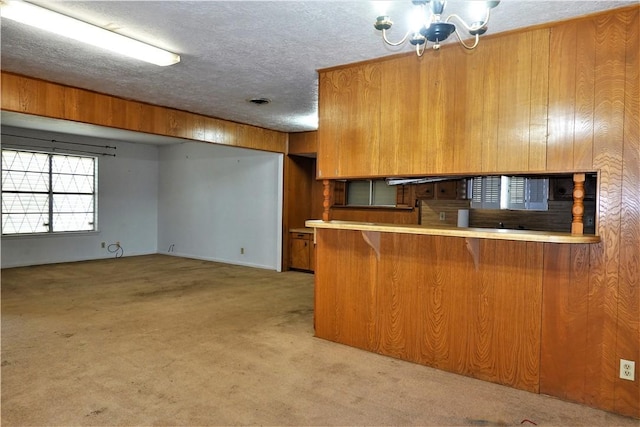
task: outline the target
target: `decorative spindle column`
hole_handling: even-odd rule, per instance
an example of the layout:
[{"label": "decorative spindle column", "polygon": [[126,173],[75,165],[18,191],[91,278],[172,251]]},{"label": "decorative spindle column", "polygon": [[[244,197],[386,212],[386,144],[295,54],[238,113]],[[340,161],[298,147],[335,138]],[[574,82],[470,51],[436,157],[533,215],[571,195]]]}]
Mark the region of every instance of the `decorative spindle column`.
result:
[{"label": "decorative spindle column", "polygon": [[331,184],[330,180],[323,180],[323,209],[322,220],[326,222],[330,221],[330,208],[332,204],[331,196],[332,196],[331,188]]},{"label": "decorative spindle column", "polygon": [[585,192],[584,188],[585,180],[585,173],[577,173],[573,175],[574,186],[573,193],[573,205],[572,210],[573,218],[571,228],[571,234],[583,234],[584,228],[583,220],[584,210],[584,200]]}]

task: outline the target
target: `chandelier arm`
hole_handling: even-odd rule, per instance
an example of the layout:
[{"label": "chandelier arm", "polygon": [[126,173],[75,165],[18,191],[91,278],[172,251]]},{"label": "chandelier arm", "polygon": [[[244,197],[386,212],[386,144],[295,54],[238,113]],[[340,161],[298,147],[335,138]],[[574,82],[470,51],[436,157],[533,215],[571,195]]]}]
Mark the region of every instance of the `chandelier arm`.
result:
[{"label": "chandelier arm", "polygon": [[490,17],[490,13],[491,9],[487,7],[485,18],[484,20],[476,22],[470,26],[459,16],[456,14],[452,14],[447,17],[445,22],[449,23],[453,19],[454,19],[465,27],[467,31],[474,31],[479,29],[488,24]]},{"label": "chandelier arm", "polygon": [[410,33],[412,33],[410,31],[406,33],[404,37],[398,42],[392,42],[388,40],[386,34],[386,30],[382,28],[382,35],[385,42],[389,45],[394,46],[398,46],[404,44],[408,38]]},{"label": "chandelier arm", "polygon": [[457,29],[456,28],[455,33],[461,45],[468,50],[473,50],[478,45],[479,41],[479,35],[475,33],[475,40],[473,44],[474,45],[467,45],[461,37]]}]

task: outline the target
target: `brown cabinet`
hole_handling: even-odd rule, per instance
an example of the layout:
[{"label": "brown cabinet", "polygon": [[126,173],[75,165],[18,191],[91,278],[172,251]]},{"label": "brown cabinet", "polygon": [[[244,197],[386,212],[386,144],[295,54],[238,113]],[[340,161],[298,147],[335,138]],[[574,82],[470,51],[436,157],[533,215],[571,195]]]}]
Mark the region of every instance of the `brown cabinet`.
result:
[{"label": "brown cabinet", "polygon": [[426,54],[419,61],[411,55],[356,64],[319,71],[318,179],[356,178],[374,176],[410,176],[452,174],[466,174],[504,170],[528,172],[543,170],[546,165],[549,76],[549,28],[542,28],[484,40],[472,55],[461,49],[447,49],[446,54]]},{"label": "brown cabinet", "polygon": [[315,251],[313,245],[313,236],[311,233],[291,232],[289,241],[290,243],[290,259],[289,266],[291,269],[295,269],[313,271],[315,265],[314,261],[315,255]]},{"label": "brown cabinet", "polygon": [[460,180],[452,180],[448,181],[444,181],[432,183],[416,184],[416,198],[426,200],[434,199],[439,200],[449,200],[464,199],[464,186]]}]

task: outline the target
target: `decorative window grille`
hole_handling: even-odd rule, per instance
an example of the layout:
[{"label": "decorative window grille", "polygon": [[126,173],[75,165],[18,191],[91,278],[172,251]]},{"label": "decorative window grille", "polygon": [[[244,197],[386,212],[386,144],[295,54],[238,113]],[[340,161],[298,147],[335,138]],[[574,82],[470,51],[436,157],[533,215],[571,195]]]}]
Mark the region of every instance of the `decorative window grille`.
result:
[{"label": "decorative window grille", "polygon": [[93,157],[37,152],[12,149],[2,149],[2,234],[6,235],[90,231],[97,230],[96,213],[97,191],[97,159]]}]

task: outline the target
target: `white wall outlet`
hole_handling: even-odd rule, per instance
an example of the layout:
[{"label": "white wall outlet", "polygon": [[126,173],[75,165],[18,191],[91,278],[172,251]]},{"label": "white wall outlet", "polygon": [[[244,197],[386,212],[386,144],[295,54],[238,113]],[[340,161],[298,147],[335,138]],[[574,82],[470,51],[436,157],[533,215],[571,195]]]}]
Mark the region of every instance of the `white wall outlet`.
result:
[{"label": "white wall outlet", "polygon": [[244,252],[244,248],[240,248],[240,254],[242,254],[243,256]]},{"label": "white wall outlet", "polygon": [[631,361],[623,359],[620,359],[620,375],[619,373],[620,378],[631,381],[635,381],[635,361]]},{"label": "white wall outlet", "polygon": [[440,212],[439,215],[439,220],[441,221],[445,221],[446,217],[446,216],[445,212]]},{"label": "white wall outlet", "polygon": [[101,242],[101,248],[105,248],[106,246],[106,242]]}]

